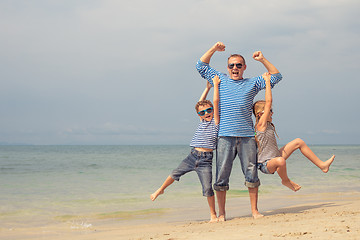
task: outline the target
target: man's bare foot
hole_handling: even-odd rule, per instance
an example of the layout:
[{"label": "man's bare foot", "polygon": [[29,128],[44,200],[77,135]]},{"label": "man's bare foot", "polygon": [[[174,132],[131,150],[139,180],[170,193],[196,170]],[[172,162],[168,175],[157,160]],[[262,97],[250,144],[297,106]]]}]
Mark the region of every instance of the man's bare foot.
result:
[{"label": "man's bare foot", "polygon": [[287,187],[296,192],[296,191],[300,190],[301,186],[295,183],[290,180],[286,181],[282,181],[282,184]]},{"label": "man's bare foot", "polygon": [[253,212],[252,215],[254,219],[256,219],[264,217],[265,216],[261,214],[257,211],[255,212]]},{"label": "man's bare foot", "polygon": [[225,215],[221,215],[218,217],[218,221],[221,222],[225,222],[226,220]]},{"label": "man's bare foot", "polygon": [[215,215],[211,215],[211,218],[209,222],[210,223],[218,222],[218,217],[217,219],[216,213]]},{"label": "man's bare foot", "polygon": [[159,189],[152,194],[151,193],[150,198],[153,202],[159,195],[164,193],[164,191],[159,188]]},{"label": "man's bare foot", "polygon": [[331,158],[324,162],[324,167],[321,168],[321,170],[325,173],[327,173],[329,170],[330,165],[331,165],[335,158],[335,156],[334,154]]}]

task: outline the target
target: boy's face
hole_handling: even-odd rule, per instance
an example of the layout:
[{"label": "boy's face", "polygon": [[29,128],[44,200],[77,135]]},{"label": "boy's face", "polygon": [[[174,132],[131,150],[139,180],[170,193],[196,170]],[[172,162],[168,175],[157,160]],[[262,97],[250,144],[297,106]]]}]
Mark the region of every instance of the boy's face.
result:
[{"label": "boy's face", "polygon": [[[235,56],[236,57],[231,57],[228,61],[228,67],[227,67],[229,74],[230,78],[234,80],[239,80],[243,79],[243,74],[246,68],[246,64],[245,66],[244,61],[241,57]],[[237,64],[241,64],[241,67],[238,67]]]},{"label": "boy's face", "polygon": [[[207,121],[211,121],[213,117],[213,109],[210,110],[211,106],[207,104],[208,105],[203,105],[199,106],[198,110],[198,114],[201,119]],[[203,110],[205,114],[203,115],[202,116]]]}]

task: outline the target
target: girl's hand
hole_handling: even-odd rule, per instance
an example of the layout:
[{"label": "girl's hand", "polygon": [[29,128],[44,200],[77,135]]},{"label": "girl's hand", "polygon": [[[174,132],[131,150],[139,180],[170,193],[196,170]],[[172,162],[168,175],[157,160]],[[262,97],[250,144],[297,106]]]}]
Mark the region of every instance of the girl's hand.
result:
[{"label": "girl's hand", "polygon": [[208,81],[207,82],[206,88],[209,89],[213,88],[212,87],[211,83]]},{"label": "girl's hand", "polygon": [[267,72],[262,75],[262,76],[266,82],[269,82],[271,78],[271,74],[268,72]]}]

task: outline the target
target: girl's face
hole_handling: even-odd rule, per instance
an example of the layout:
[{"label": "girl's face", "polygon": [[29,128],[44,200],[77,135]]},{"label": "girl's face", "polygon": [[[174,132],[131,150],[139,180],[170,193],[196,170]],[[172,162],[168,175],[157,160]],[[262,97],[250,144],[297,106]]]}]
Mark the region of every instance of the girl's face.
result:
[{"label": "girl's face", "polygon": [[[270,113],[267,120],[268,122],[272,122],[272,119],[273,111],[274,110],[270,109]],[[261,112],[259,115],[260,115],[260,117],[265,113]]]},{"label": "girl's face", "polygon": [[270,109],[270,113],[268,117],[268,121],[271,122],[272,122],[272,119],[273,111],[274,110]]}]

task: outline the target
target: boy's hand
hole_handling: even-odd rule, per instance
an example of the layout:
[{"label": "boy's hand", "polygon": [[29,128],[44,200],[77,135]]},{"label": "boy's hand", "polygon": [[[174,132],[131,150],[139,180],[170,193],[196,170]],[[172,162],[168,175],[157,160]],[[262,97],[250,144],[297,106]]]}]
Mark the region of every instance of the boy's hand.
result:
[{"label": "boy's hand", "polygon": [[261,61],[264,60],[264,57],[261,51],[257,51],[253,53],[253,59],[257,61]]},{"label": "boy's hand", "polygon": [[211,83],[209,81],[205,81],[207,82],[206,88],[209,89],[213,88],[212,87]]},{"label": "boy's hand", "polygon": [[221,42],[217,42],[213,47],[214,50],[217,51],[225,51],[225,45]]},{"label": "boy's hand", "polygon": [[221,81],[219,77],[217,76],[219,75],[215,75],[215,77],[213,79],[214,86],[218,86]]},{"label": "boy's hand", "polygon": [[270,82],[271,78],[271,74],[268,72],[267,72],[262,75],[262,76],[266,82]]}]

